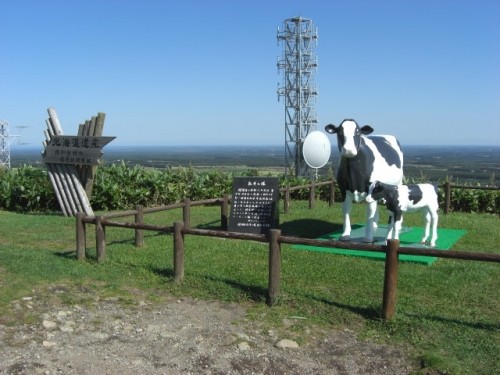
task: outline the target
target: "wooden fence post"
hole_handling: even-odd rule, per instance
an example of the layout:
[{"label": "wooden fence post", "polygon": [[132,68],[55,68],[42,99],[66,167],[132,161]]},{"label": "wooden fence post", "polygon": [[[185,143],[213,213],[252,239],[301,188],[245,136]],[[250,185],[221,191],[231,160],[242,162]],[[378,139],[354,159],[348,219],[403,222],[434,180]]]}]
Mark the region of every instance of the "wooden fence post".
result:
[{"label": "wooden fence post", "polygon": [[221,206],[221,230],[226,231],[228,230],[228,212],[229,196],[226,194],[223,195],[223,200]]},{"label": "wooden fence post", "polygon": [[105,232],[105,228],[102,223],[105,217],[101,216],[96,216],[95,219],[96,242],[97,258],[98,263],[104,262],[105,258],[106,240]]},{"label": "wooden fence post", "polygon": [[179,283],[183,281],[184,275],[184,232],[183,234],[184,226],[184,222],[174,222],[174,234],[173,238],[174,244],[174,282]]},{"label": "wooden fence post", "polygon": [[[142,229],[137,229],[136,227],[135,232],[135,246],[138,247],[142,247],[144,244],[144,233]],[[138,224],[143,224],[144,222],[144,216],[143,207],[142,205],[138,205],[134,208],[136,209],[135,219],[135,223]]]},{"label": "wooden fence post", "polygon": [[445,189],[445,202],[444,213],[447,214],[448,214],[450,210],[451,200],[451,183],[448,181],[446,181],[444,185]]},{"label": "wooden fence post", "polygon": [[382,318],[385,320],[391,320],[395,311],[398,274],[398,258],[399,240],[388,240],[385,247],[386,253],[384,282],[383,301],[383,305]]},{"label": "wooden fence post", "polygon": [[278,296],[280,288],[281,268],[281,249],[279,241],[282,232],[278,229],[271,229],[269,232],[269,275],[268,290],[267,303],[270,307],[274,304]]},{"label": "wooden fence post", "polygon": [[79,211],[76,215],[76,250],[77,260],[82,261],[80,260],[85,260],[86,254],[86,225],[83,221],[85,214]]},{"label": "wooden fence post", "polygon": [[191,207],[191,201],[189,198],[185,198],[184,200],[183,213],[183,220],[185,229],[190,229],[191,227],[190,223],[191,211],[190,213]]},{"label": "wooden fence post", "polygon": [[333,180],[330,184],[330,189],[329,204],[330,208],[334,204],[335,200],[334,193],[335,195],[335,183]]},{"label": "wooden fence post", "polygon": [[309,209],[313,209],[315,204],[315,182],[312,182],[311,187],[310,185],[309,196]]}]

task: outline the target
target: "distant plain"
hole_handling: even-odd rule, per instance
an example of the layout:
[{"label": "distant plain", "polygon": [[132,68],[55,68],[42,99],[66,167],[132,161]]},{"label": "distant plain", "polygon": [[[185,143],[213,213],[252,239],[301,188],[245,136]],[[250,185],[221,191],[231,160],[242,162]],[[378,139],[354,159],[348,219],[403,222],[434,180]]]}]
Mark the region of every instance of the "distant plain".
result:
[{"label": "distant plain", "polygon": [[[231,171],[257,170],[264,173],[284,173],[285,159],[285,146],[115,146],[111,144],[103,149],[104,153],[102,160],[103,165],[123,162],[131,166],[138,165],[154,168],[164,168],[191,167],[197,170],[204,170],[215,169]],[[498,186],[498,178],[500,170],[500,146],[403,146],[405,162],[404,169],[406,178],[421,181],[441,182],[447,180],[457,184],[465,183],[470,184],[493,185]],[[18,167],[24,165],[43,165],[41,153],[42,149],[28,146],[16,146],[11,149],[11,167]],[[339,158],[339,153],[335,145],[332,149],[330,161],[318,172],[325,177],[329,173],[335,173]]]}]

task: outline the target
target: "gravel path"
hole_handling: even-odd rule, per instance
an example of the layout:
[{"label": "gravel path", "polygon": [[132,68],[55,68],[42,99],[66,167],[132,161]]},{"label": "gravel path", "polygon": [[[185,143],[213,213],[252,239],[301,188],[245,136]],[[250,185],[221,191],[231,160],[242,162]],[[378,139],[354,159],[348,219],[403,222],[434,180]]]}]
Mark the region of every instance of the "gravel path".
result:
[{"label": "gravel path", "polygon": [[[285,335],[288,329],[266,330],[259,327],[260,323],[245,318],[246,310],[240,305],[185,299],[173,299],[163,304],[140,301],[126,308],[114,298],[101,299],[83,307],[76,305],[52,305],[43,297],[33,295],[12,303],[12,309],[26,322],[28,315],[30,324],[16,323],[15,319],[7,322],[0,320],[0,374],[69,374],[88,375],[169,374],[267,374],[271,375],[290,374],[409,374],[415,366],[400,349],[358,340],[354,332],[347,330],[324,332],[308,332],[309,336],[301,346]],[[294,317],[283,320],[284,328],[294,325]]]}]

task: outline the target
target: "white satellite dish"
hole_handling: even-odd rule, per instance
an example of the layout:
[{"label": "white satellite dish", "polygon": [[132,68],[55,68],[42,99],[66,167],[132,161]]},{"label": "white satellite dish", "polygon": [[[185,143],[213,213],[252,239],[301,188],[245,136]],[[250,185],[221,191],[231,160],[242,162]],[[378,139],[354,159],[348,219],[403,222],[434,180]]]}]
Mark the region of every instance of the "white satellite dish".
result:
[{"label": "white satellite dish", "polygon": [[315,168],[320,168],[324,166],[328,161],[330,157],[331,151],[331,145],[327,136],[323,132],[319,131],[314,131],[309,133],[305,139],[303,145],[303,156],[306,162],[310,167]]}]

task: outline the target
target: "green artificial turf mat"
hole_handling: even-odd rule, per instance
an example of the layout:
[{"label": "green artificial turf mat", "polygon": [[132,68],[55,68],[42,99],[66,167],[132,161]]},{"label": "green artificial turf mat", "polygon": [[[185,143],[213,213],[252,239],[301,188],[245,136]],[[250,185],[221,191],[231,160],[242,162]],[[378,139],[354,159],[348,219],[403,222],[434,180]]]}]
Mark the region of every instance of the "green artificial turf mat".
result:
[{"label": "green artificial turf mat", "polygon": [[[291,247],[300,250],[305,250],[326,252],[336,254],[362,257],[385,260],[385,253],[368,251],[321,247],[306,245],[295,245]],[[402,227],[399,238],[401,247],[424,248],[433,248],[419,243],[424,233],[424,228],[420,227]],[[466,234],[466,230],[438,228],[438,238],[434,249],[438,250],[449,250],[462,236]],[[430,265],[436,261],[437,257],[428,256],[408,255],[400,254],[398,260],[402,261],[420,263]],[[364,225],[353,225],[352,227],[350,243],[363,243],[365,229]],[[387,231],[387,225],[380,225],[375,232],[374,239],[374,244],[379,245],[384,244]],[[332,240],[338,240],[342,233],[342,229],[340,231],[327,234],[320,237],[317,239]]]}]

